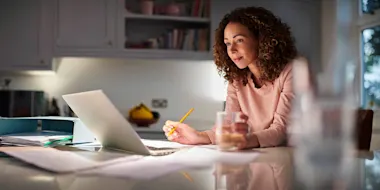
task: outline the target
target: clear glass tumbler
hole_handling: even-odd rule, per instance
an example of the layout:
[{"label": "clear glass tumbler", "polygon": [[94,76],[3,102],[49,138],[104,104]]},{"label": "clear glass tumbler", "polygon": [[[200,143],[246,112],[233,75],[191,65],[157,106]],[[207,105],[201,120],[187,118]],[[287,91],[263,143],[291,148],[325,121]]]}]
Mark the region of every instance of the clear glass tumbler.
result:
[{"label": "clear glass tumbler", "polygon": [[239,112],[217,112],[216,121],[216,129],[215,134],[216,142],[218,149],[218,150],[225,151],[234,151],[238,150],[238,146],[245,140],[245,135],[247,135],[242,132],[242,129],[239,129],[237,124],[239,123],[246,122],[241,119],[241,113]]},{"label": "clear glass tumbler", "polygon": [[249,184],[251,183],[250,176],[251,172],[249,165],[240,165],[232,164],[216,163],[215,166],[215,174],[214,172],[215,180],[215,190],[246,190],[250,189]]}]

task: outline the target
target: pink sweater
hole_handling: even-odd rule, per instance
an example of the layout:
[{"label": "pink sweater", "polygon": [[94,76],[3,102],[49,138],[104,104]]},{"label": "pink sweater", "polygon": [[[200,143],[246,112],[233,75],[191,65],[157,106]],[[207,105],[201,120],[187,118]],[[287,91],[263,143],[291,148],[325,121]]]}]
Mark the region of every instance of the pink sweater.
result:
[{"label": "pink sweater", "polygon": [[[261,148],[262,147],[268,147],[281,145],[286,142],[286,127],[288,118],[290,117],[291,101],[294,97],[292,86],[292,63],[289,63],[284,69],[278,78],[273,83],[267,83],[260,88],[256,88],[250,76],[249,77],[248,84],[244,87],[242,83],[235,82],[228,85],[226,104],[226,112],[237,112],[241,111],[249,117],[248,124],[252,131],[257,137]],[[206,132],[214,145],[215,143],[215,128]]]}]

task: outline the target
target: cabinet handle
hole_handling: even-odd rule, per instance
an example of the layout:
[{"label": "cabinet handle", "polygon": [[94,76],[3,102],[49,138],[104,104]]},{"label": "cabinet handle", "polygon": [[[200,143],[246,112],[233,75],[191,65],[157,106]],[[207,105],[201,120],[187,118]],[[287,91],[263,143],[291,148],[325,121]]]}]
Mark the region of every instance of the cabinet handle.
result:
[{"label": "cabinet handle", "polygon": [[110,46],[112,46],[112,41],[109,41],[108,44]]},{"label": "cabinet handle", "polygon": [[41,59],[40,64],[45,64],[44,60],[42,60]]}]

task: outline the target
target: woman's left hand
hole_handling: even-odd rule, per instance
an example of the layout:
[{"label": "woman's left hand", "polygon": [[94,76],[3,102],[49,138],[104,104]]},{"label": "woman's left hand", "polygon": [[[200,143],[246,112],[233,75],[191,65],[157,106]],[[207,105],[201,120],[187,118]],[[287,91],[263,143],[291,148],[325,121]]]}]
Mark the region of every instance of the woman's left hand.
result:
[{"label": "woman's left hand", "polygon": [[238,144],[238,149],[241,150],[246,149],[255,148],[259,147],[259,143],[256,135],[254,134],[248,134],[244,136],[245,138],[241,141],[242,142]]},{"label": "woman's left hand", "polygon": [[242,134],[243,134],[243,138],[239,140],[238,149],[242,150],[243,149],[254,148],[259,147],[259,143],[256,135],[249,132],[249,127],[246,121],[248,120],[248,117],[246,115],[242,114],[241,114],[239,122],[235,123],[235,132]]}]

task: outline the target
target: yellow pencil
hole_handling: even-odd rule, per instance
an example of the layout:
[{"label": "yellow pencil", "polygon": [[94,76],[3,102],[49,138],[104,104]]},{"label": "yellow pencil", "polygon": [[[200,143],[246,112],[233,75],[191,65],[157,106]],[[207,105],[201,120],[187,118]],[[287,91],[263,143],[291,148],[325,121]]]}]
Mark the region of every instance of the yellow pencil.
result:
[{"label": "yellow pencil", "polygon": [[193,182],[193,180],[189,174],[185,172],[181,172],[183,176],[191,182]]},{"label": "yellow pencil", "polygon": [[[195,108],[191,108],[181,119],[179,122],[182,123],[190,114],[194,109]],[[176,129],[176,127],[173,127],[171,131],[170,131],[168,135],[171,135]]]}]

